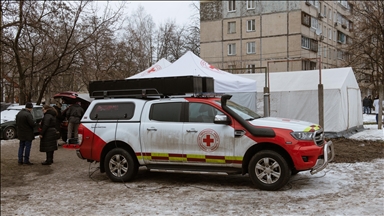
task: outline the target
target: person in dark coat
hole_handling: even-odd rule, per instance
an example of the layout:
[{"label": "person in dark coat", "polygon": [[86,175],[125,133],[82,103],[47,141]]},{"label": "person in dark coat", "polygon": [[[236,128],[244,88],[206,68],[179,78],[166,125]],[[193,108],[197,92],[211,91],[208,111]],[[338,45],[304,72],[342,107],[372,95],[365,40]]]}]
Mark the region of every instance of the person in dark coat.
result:
[{"label": "person in dark coat", "polygon": [[[84,113],[84,110],[79,103],[73,103],[66,111],[65,116],[66,116],[68,120],[67,144],[71,138],[75,138],[75,140],[78,139],[78,130],[80,123],[80,121]],[[72,135],[73,132],[73,137]]]},{"label": "person in dark coat", "polygon": [[33,108],[33,104],[31,102],[27,102],[24,109],[21,110],[16,116],[17,137],[20,141],[19,140],[18,160],[18,164],[20,165],[24,164],[28,165],[32,165],[34,164],[30,162],[30,153],[32,142],[34,138],[34,131],[35,123],[32,116],[31,112]]},{"label": "person in dark coat", "polygon": [[42,162],[42,165],[51,165],[53,162],[53,157],[54,151],[58,149],[57,143],[56,130],[56,114],[57,116],[56,110],[52,107],[48,105],[44,105],[43,108],[44,116],[41,123],[40,128],[41,126],[40,139],[40,152],[46,152],[46,161]]},{"label": "person in dark coat", "polygon": [[[56,119],[56,130],[60,132],[61,128],[61,124],[65,117],[62,115],[61,110],[62,104],[60,102],[56,102],[56,103],[53,107],[56,111],[57,112]],[[59,139],[62,137],[58,137]]]},{"label": "person in dark coat", "polygon": [[369,100],[367,96],[365,96],[365,98],[363,100],[363,114],[368,114],[370,113],[370,109],[371,105]]},{"label": "person in dark coat", "polygon": [[369,95],[368,98],[369,109],[368,110],[368,114],[369,114],[373,113],[371,111],[373,107],[373,98],[372,100],[371,95]]}]

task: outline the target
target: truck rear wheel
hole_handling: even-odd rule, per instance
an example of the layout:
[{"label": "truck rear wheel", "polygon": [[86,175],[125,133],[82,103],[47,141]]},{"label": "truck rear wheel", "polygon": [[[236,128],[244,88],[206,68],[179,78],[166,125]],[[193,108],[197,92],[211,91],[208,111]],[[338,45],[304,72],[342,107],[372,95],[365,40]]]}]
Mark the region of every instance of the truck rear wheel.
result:
[{"label": "truck rear wheel", "polygon": [[264,150],[255,154],[252,158],[248,166],[249,175],[254,185],[258,188],[262,190],[274,191],[279,189],[285,185],[288,182],[291,175],[291,171],[289,168],[288,164],[284,158],[278,153],[274,151],[268,150]]},{"label": "truck rear wheel", "polygon": [[104,164],[107,176],[113,181],[116,182],[127,182],[133,179],[133,178],[136,174],[138,170],[138,167],[133,158],[131,154],[125,150],[121,148],[115,148],[108,152],[105,159]]}]

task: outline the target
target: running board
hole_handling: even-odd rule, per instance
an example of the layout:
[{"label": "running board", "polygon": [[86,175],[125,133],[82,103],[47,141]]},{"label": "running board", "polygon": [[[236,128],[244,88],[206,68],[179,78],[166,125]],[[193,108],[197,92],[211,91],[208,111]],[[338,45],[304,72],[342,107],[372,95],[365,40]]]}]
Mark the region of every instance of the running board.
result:
[{"label": "running board", "polygon": [[238,168],[228,167],[217,167],[211,166],[207,167],[203,166],[193,166],[173,165],[157,165],[151,164],[146,166],[150,171],[158,172],[179,173],[201,174],[211,174],[224,175],[235,174],[239,174],[243,173],[241,172],[242,170]]},{"label": "running board", "polygon": [[193,174],[204,174],[213,175],[211,174],[218,175],[229,175],[228,173],[224,172],[212,172],[196,171],[191,171],[175,170],[170,170],[154,169],[150,169],[151,172],[161,172],[172,173],[176,173]]}]

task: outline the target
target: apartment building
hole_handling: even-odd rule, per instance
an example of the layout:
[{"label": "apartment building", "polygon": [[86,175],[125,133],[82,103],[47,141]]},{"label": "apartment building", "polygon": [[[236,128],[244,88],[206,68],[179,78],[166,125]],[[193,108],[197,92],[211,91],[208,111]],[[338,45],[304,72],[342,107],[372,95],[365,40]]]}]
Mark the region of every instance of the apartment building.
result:
[{"label": "apartment building", "polygon": [[296,71],[317,69],[321,60],[321,68],[328,68],[343,67],[348,56],[344,49],[346,44],[352,41],[350,36],[353,29],[353,24],[350,20],[353,7],[351,3],[345,0],[331,1],[310,0],[304,1],[294,1],[290,0],[280,1],[233,0],[227,1],[210,0],[212,1],[200,1],[200,46],[200,57],[216,67],[235,73],[246,73],[263,72],[268,66],[269,72]]}]

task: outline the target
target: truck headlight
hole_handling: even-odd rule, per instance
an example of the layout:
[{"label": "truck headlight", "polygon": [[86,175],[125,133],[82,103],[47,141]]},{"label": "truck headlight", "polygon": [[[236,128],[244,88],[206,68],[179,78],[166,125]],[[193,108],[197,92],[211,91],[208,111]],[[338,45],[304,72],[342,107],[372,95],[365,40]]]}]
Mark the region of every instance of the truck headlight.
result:
[{"label": "truck headlight", "polygon": [[291,132],[291,134],[295,139],[300,140],[314,140],[315,134],[314,132]]}]

